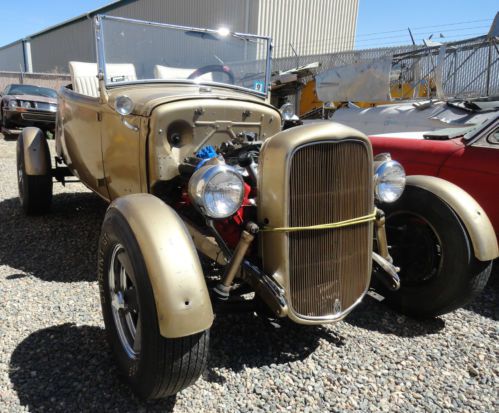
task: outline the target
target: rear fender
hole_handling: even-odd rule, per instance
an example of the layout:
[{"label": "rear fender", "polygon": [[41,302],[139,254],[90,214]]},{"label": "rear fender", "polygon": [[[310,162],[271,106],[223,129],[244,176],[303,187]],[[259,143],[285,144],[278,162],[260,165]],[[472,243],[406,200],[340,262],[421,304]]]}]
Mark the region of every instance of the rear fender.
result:
[{"label": "rear fender", "polygon": [[460,219],[468,232],[474,252],[475,257],[481,261],[487,261],[495,259],[499,256],[499,250],[496,236],[492,225],[487,215],[480,205],[469,194],[459,187],[452,183],[437,177],[417,175],[407,177],[406,185],[421,188],[433,193],[449,205]]},{"label": "rear fender", "polygon": [[32,176],[49,174],[51,169],[50,158],[50,153],[45,135],[39,128],[31,127],[25,127],[18,139],[18,145],[20,145],[24,153],[24,159],[26,174]]},{"label": "rear fender", "polygon": [[170,338],[188,336],[208,329],[212,324],[214,317],[211,302],[198,255],[192,240],[183,222],[176,212],[157,197],[149,194],[134,194],[118,198],[112,202],[109,208],[118,210],[129,224],[140,248],[149,276],[153,291],[157,312],[160,332],[162,336]]}]

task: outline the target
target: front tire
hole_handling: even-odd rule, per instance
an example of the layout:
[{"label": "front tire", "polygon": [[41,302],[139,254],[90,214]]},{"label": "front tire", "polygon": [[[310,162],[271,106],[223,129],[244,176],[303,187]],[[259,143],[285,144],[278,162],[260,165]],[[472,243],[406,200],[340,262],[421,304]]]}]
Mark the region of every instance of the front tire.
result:
[{"label": "front tire", "polygon": [[[31,215],[43,214],[49,210],[52,202],[53,182],[49,167],[49,172],[41,175],[27,175],[26,168],[24,150],[24,139],[21,133],[17,142],[16,155],[18,187],[20,204],[26,214]],[[45,163],[50,166],[50,157],[47,143],[45,141],[45,153],[38,156],[46,156]]]},{"label": "front tire", "polygon": [[491,273],[492,261],[479,261],[475,258],[469,237],[463,225],[451,207],[433,193],[421,188],[408,186],[399,200],[392,204],[381,205],[387,216],[386,225],[388,242],[394,263],[401,268],[400,274],[401,286],[398,291],[390,291],[380,286],[380,290],[392,307],[405,314],[416,317],[433,317],[450,312],[467,304],[483,290]]},{"label": "front tire", "polygon": [[165,338],[160,335],[159,326],[153,291],[143,257],[138,243],[128,223],[121,213],[112,209],[107,212],[103,225],[99,245],[99,267],[98,276],[103,314],[109,343],[118,365],[120,371],[134,392],[143,399],[155,399],[173,395],[195,382],[206,368],[209,346],[209,330],[188,336],[177,338]]}]

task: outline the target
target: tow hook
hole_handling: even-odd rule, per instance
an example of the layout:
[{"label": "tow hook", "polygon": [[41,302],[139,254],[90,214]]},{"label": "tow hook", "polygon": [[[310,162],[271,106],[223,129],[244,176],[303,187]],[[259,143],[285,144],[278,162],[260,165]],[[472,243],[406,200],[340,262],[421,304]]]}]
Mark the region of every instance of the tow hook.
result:
[{"label": "tow hook", "polygon": [[395,266],[390,262],[375,252],[373,252],[373,259],[384,271],[380,272],[378,271],[374,271],[374,274],[378,276],[379,280],[389,289],[395,291],[400,288],[400,279],[398,273],[400,270],[400,268]]}]

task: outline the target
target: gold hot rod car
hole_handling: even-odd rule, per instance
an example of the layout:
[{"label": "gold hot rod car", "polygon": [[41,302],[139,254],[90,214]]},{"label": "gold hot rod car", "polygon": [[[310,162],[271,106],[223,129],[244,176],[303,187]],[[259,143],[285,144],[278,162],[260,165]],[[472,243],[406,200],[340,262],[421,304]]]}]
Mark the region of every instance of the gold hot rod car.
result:
[{"label": "gold hot rod car", "polygon": [[[209,332],[217,309],[245,304],[274,319],[285,318],[307,326],[341,321],[361,300],[372,285],[394,307],[409,315],[431,317],[453,310],[470,301],[485,286],[498,251],[495,233],[485,212],[470,196],[456,186],[435,177],[406,176],[403,167],[386,153],[373,158],[370,140],[357,130],[335,123],[308,124],[282,131],[283,114],[269,104],[271,39],[260,36],[99,16],[95,21],[97,63],[70,62],[72,84],[60,90],[56,127],[56,150],[54,166],[43,132],[35,128],[25,128],[16,145],[20,202],[26,213],[41,213],[50,209],[53,181],[63,182],[73,175],[110,204],[103,221],[98,254],[98,277],[103,314],[110,344],[120,369],[135,392],[147,400],[172,395],[191,384],[201,375],[208,356]],[[391,237],[386,237],[385,220]]]}]

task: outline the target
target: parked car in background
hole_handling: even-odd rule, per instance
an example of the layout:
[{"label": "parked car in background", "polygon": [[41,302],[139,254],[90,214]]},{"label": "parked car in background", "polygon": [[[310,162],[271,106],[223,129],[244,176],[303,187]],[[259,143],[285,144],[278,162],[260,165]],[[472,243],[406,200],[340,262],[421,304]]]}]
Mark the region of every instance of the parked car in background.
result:
[{"label": "parked car in background", "polygon": [[[467,193],[447,181],[429,176],[406,176],[403,167],[389,156],[374,157],[368,136],[352,128],[331,122],[298,126],[283,131],[283,119],[293,120],[293,115],[270,105],[269,93],[271,38],[260,36],[101,16],[96,18],[97,62],[70,62],[71,85],[60,90],[53,166],[45,135],[38,128],[25,128],[17,142],[17,175],[20,203],[26,213],[45,213],[51,205],[53,178],[64,184],[66,175],[76,177],[110,204],[102,223],[98,252],[98,278],[104,321],[110,346],[123,376],[138,395],[148,400],[175,394],[198,379],[207,363],[210,331],[216,310],[235,311],[244,308],[274,319],[287,318],[298,324],[313,325],[338,322],[355,309],[370,288],[372,275],[389,303],[405,314],[430,317],[449,312],[469,302],[484,287],[499,251],[495,234],[486,213]],[[412,266],[406,279],[398,274],[399,261],[391,259],[390,247],[401,261],[414,258],[405,240],[421,239],[429,245],[417,257],[419,265]],[[400,229],[392,240],[386,238],[384,211],[396,216]],[[435,229],[430,233],[410,224],[413,216],[421,217]],[[423,205],[413,199],[425,198]]]},{"label": "parked car in background", "polygon": [[9,84],[0,95],[1,99],[0,108],[1,132],[6,136],[19,133],[22,128],[29,126],[34,126],[39,128],[45,132],[54,130],[57,108],[57,93],[54,89],[26,84]]},{"label": "parked car in background", "polygon": [[411,132],[389,133],[370,136],[374,154],[388,152],[403,164],[408,175],[430,175],[445,179],[457,185],[474,197],[487,213],[494,227],[496,234],[499,238],[499,112],[491,111],[488,115],[484,114],[480,124],[473,126],[464,126],[460,128],[451,128],[428,132]]}]

